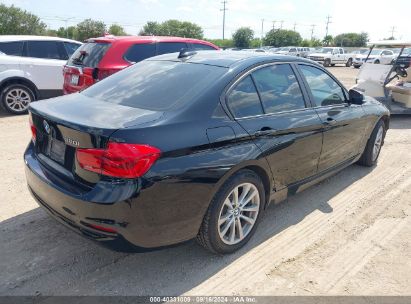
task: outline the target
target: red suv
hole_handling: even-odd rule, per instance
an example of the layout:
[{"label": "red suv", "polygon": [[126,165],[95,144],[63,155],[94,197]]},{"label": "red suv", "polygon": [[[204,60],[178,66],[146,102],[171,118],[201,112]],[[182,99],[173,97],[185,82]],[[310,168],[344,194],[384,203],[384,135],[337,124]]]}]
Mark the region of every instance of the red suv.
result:
[{"label": "red suv", "polygon": [[202,40],[174,37],[136,36],[126,36],[122,37],[106,36],[107,37],[94,38],[88,39],[69,59],[63,70],[64,78],[64,84],[63,88],[64,94],[68,94],[73,93],[90,86],[96,82],[132,64],[157,55],[181,51],[181,49],[195,50],[218,50],[219,48],[211,43]]}]

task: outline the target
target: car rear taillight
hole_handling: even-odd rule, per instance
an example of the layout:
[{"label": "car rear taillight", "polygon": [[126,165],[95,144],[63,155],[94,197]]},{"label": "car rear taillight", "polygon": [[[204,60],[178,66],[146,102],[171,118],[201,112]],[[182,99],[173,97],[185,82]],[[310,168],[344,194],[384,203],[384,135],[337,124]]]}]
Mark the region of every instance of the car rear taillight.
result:
[{"label": "car rear taillight", "polygon": [[146,173],[159,157],[161,152],[159,149],[148,145],[133,144],[109,142],[106,149],[88,149],[78,148],[76,151],[76,158],[81,168],[103,175],[121,178],[135,178],[140,177]]},{"label": "car rear taillight", "polygon": [[115,69],[98,69],[97,78],[99,80],[101,80],[117,72],[119,70]]},{"label": "car rear taillight", "polygon": [[32,140],[34,144],[36,142],[37,132],[36,127],[34,125],[32,115],[30,112],[29,117],[29,122],[32,136]]}]

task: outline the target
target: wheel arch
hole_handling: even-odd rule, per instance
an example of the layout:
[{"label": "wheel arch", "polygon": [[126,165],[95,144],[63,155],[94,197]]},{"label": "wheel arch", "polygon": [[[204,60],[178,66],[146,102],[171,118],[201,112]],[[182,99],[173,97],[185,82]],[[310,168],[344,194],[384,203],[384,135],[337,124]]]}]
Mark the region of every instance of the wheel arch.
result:
[{"label": "wheel arch", "polygon": [[252,171],[260,177],[262,181],[265,193],[265,197],[264,208],[266,208],[269,202],[270,198],[271,190],[273,187],[273,180],[271,171],[268,164],[265,159],[264,160],[252,161],[247,161],[232,168],[216,183],[213,192],[212,197],[217,193],[220,188],[229,178],[233,176],[237,173],[242,170],[248,170]]},{"label": "wheel arch", "polygon": [[34,99],[37,100],[38,97],[39,99],[39,92],[37,86],[30,80],[26,78],[18,76],[13,76],[3,79],[0,83],[0,95],[4,94],[3,93],[3,91],[8,85],[15,84],[20,84],[28,86],[32,91],[34,95]]}]

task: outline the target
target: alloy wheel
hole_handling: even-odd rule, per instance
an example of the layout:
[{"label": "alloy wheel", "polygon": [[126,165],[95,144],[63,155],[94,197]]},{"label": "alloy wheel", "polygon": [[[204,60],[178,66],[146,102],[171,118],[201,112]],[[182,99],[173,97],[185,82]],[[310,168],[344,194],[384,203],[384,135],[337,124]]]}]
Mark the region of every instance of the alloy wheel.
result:
[{"label": "alloy wheel", "polygon": [[218,225],[218,230],[220,238],[225,244],[232,245],[239,243],[250,233],[256,222],[260,206],[260,196],[257,187],[250,183],[244,183],[235,187],[229,194],[224,201],[219,214]]},{"label": "alloy wheel", "polygon": [[15,112],[22,112],[26,111],[29,105],[29,104],[32,100],[31,94],[26,90],[22,88],[14,88],[10,90],[6,93],[5,100],[5,105],[10,109]]}]

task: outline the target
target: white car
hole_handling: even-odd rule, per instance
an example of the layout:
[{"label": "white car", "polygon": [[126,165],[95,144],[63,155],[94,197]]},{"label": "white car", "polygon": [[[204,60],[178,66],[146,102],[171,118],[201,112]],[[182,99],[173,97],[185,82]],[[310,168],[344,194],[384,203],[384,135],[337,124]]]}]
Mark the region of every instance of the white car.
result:
[{"label": "white car", "polygon": [[[373,49],[367,60],[367,62],[371,63],[380,64],[391,64],[393,61],[398,55],[397,53],[397,55],[392,51],[394,50],[384,49]],[[361,54],[356,56],[353,60],[353,65],[355,68],[359,68],[365,61],[368,55],[368,51],[367,53]]]},{"label": "white car", "polygon": [[288,55],[295,56],[299,56],[300,54],[297,47],[281,47],[277,52],[276,50],[275,54]]},{"label": "white car", "polygon": [[0,52],[5,54],[0,56],[0,103],[4,109],[13,114],[21,114],[26,113],[30,102],[36,100],[54,97],[62,94],[63,84],[63,78],[62,69],[67,60],[82,43],[72,40],[55,37],[37,36],[9,36],[0,36]]}]

